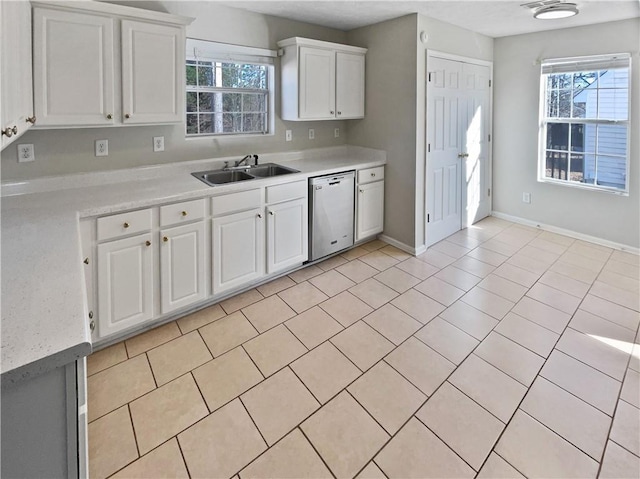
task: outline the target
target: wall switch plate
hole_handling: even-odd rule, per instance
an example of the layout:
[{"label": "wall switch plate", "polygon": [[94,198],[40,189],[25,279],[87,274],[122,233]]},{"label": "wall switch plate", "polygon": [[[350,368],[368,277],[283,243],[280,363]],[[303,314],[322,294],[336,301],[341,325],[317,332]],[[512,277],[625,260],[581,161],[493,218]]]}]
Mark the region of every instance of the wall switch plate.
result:
[{"label": "wall switch plate", "polygon": [[340,130],[339,128],[335,128],[334,131],[334,136],[335,138],[339,138],[340,134]]},{"label": "wall switch plate", "polygon": [[34,148],[34,144],[17,144],[18,158],[18,162],[22,163],[23,162],[31,162],[35,160]]},{"label": "wall switch plate", "polygon": [[288,142],[292,141],[292,130],[286,130],[285,133],[285,140]]},{"label": "wall switch plate", "polygon": [[108,140],[96,140],[95,143],[95,156],[97,157],[104,156],[108,156]]},{"label": "wall switch plate", "polygon": [[164,151],[164,136],[160,136],[158,137],[153,137],[153,151],[156,152],[160,152]]},{"label": "wall switch plate", "polygon": [[522,198],[522,202],[527,204],[531,203],[531,194],[529,193],[523,192]]},{"label": "wall switch plate", "polygon": [[311,140],[315,139],[315,133],[314,129],[309,129],[309,139]]}]

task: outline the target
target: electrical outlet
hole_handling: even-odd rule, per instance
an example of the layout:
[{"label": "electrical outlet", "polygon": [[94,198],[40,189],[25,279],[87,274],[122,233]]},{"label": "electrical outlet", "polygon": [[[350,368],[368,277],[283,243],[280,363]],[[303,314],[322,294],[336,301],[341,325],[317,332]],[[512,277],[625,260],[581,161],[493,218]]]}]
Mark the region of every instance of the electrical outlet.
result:
[{"label": "electrical outlet", "polygon": [[285,140],[288,142],[292,141],[292,130],[286,130],[285,133]]},{"label": "electrical outlet", "polygon": [[309,129],[309,139],[311,140],[315,139],[315,133],[314,129]]},{"label": "electrical outlet", "polygon": [[522,202],[527,204],[531,203],[531,194],[526,192],[523,192],[522,198]]},{"label": "electrical outlet", "polygon": [[18,156],[18,162],[22,163],[23,162],[31,162],[35,160],[34,148],[34,144],[17,144]]},{"label": "electrical outlet", "polygon": [[95,143],[95,156],[97,157],[104,156],[108,156],[108,140],[96,140]]},{"label": "electrical outlet", "polygon": [[164,136],[160,136],[158,137],[153,137],[153,151],[156,152],[160,152],[164,151]]},{"label": "electrical outlet", "polygon": [[339,128],[335,128],[334,131],[334,136],[335,138],[339,138],[340,134],[340,130]]}]

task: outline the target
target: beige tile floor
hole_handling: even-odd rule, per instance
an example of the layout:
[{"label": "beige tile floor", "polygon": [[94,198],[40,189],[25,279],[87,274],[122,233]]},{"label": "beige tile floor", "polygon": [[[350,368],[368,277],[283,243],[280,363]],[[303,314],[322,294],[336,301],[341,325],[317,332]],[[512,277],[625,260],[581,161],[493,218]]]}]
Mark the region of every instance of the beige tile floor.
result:
[{"label": "beige tile floor", "polygon": [[294,478],[303,477],[416,478],[439,477],[567,477],[640,478],[640,262],[638,256],[490,218],[443,241],[416,258],[376,240],[93,354],[88,360],[90,477],[121,477]]}]

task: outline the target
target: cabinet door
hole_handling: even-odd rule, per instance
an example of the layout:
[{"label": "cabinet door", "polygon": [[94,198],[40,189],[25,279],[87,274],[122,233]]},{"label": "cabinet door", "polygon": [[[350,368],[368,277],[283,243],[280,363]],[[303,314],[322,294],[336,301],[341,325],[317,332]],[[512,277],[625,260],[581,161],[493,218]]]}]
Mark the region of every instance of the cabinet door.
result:
[{"label": "cabinet door", "polygon": [[33,114],[31,28],[31,6],[27,0],[0,1],[0,38],[1,88],[2,92],[0,101],[1,119],[0,129],[7,133],[1,135],[1,143],[2,149],[29,129]]},{"label": "cabinet door", "polygon": [[295,200],[267,207],[267,270],[269,274],[301,264],[308,259],[308,222],[307,218],[308,210],[306,198]]},{"label": "cabinet door", "polygon": [[153,310],[153,280],[152,245],[151,234],[147,233],[129,238],[98,244],[98,273],[99,313],[98,324],[100,337],[104,337],[117,332],[144,322],[152,318]]},{"label": "cabinet door", "polygon": [[331,50],[307,47],[300,47],[299,72],[299,119],[330,119],[335,117],[335,53]]},{"label": "cabinet door", "polygon": [[122,20],[122,103],[123,122],[127,124],[146,123],[161,123],[182,122],[185,115],[182,105],[185,62],[184,60],[185,50],[180,28],[134,21]]},{"label": "cabinet door", "polygon": [[160,247],[161,251],[160,258],[161,280],[161,305],[163,314],[170,312],[201,300],[205,300],[204,250],[205,225],[203,221],[166,229],[161,231],[162,241]]},{"label": "cabinet door", "polygon": [[213,219],[212,226],[212,245],[213,291],[214,295],[240,287],[264,275],[264,220],[260,209],[252,210]]},{"label": "cabinet door", "polygon": [[365,90],[365,57],[361,54],[356,54],[336,52],[336,114],[338,119],[355,118],[360,118],[364,117]]},{"label": "cabinet door", "polygon": [[356,216],[357,214],[356,241],[366,238],[383,231],[384,207],[384,182],[381,181],[358,186]]},{"label": "cabinet door", "polygon": [[114,123],[114,75],[113,40],[114,20],[107,17],[87,14],[34,8],[34,86],[35,112],[39,125],[109,125]]}]

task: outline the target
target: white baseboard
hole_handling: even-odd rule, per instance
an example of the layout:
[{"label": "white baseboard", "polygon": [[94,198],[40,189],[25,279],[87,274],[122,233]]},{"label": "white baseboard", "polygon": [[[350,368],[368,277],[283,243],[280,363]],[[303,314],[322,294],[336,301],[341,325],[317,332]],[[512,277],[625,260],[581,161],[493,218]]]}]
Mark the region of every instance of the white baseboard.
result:
[{"label": "white baseboard", "polygon": [[379,235],[377,238],[393,246],[414,256],[420,255],[426,251],[426,247],[423,245],[417,248],[414,248],[399,241],[393,238],[383,234]]},{"label": "white baseboard", "polygon": [[640,254],[640,248],[635,247],[615,242],[577,232],[570,230],[550,225],[544,224],[518,217],[496,211],[492,211],[491,216],[511,222],[528,226],[577,239],[593,243],[614,249],[636,254]]}]

